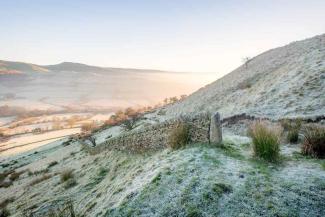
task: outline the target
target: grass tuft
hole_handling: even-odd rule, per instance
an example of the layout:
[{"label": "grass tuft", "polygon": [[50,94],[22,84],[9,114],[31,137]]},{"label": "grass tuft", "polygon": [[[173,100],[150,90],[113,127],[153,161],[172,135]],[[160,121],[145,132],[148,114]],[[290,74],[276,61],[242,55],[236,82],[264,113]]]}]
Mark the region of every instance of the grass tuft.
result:
[{"label": "grass tuft", "polygon": [[70,179],[74,178],[73,170],[70,169],[66,169],[68,170],[64,170],[61,174],[60,177],[61,183],[65,182]]},{"label": "grass tuft", "polygon": [[287,141],[290,143],[297,143],[299,139],[299,133],[301,128],[302,122],[302,120],[300,119],[288,120],[290,119],[283,119],[282,121],[281,119],[281,124],[284,129],[284,130],[288,131],[287,136]]},{"label": "grass tuft", "polygon": [[299,130],[295,129],[291,129],[293,130],[288,131],[287,137],[287,141],[290,143],[297,143],[299,139]]},{"label": "grass tuft", "polygon": [[188,143],[189,139],[189,127],[188,125],[183,123],[180,123],[176,125],[176,126],[170,134],[169,133],[168,142],[169,146],[173,149],[178,149],[184,146]]},{"label": "grass tuft", "polygon": [[63,171],[60,176],[61,183],[64,183],[64,188],[67,189],[73,187],[77,185],[77,180],[76,182],[75,177],[73,173],[73,170],[69,169],[68,169],[64,171]]},{"label": "grass tuft", "polygon": [[271,162],[276,162],[279,158],[279,152],[280,150],[279,145],[279,141],[281,133],[281,129],[269,126],[266,125],[266,123],[260,122],[255,122],[255,123],[251,125],[249,130],[249,134],[252,138],[253,145],[253,149],[255,156]]},{"label": "grass tuft", "polygon": [[229,184],[219,183],[215,183],[212,188],[213,192],[217,193],[219,195],[226,193],[231,193],[233,191],[232,186],[228,185]]},{"label": "grass tuft", "polygon": [[304,140],[302,148],[302,152],[303,154],[318,158],[325,158],[325,127],[321,126],[315,126],[317,125],[313,126],[305,127],[304,132]]}]

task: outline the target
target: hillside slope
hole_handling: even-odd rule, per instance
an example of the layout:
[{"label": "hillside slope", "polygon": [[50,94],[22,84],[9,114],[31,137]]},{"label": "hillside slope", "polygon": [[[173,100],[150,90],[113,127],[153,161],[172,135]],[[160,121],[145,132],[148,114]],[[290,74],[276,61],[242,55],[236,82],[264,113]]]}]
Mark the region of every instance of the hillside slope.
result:
[{"label": "hillside slope", "polygon": [[[52,209],[61,209],[68,201],[72,201],[76,213],[82,216],[146,216],[200,216],[204,217],[221,216],[324,216],[325,212],[323,204],[325,197],[325,180],[324,161],[304,157],[299,154],[300,145],[281,145],[281,151],[284,161],[280,164],[270,164],[253,158],[248,142],[250,138],[225,134],[225,146],[220,148],[206,144],[191,145],[183,149],[173,151],[168,149],[162,150],[154,153],[138,154],[130,154],[113,150],[107,150],[95,155],[90,155],[80,148],[80,144],[73,142],[69,144],[56,142],[22,155],[6,160],[3,164],[6,168],[1,168],[0,172],[10,168],[22,173],[9,188],[0,188],[0,201],[10,201],[6,208],[16,217],[25,216],[44,217]],[[63,182],[60,176],[61,172],[72,170],[73,176],[69,181]]]},{"label": "hillside slope", "polygon": [[243,65],[220,79],[210,84],[189,96],[186,100],[177,104],[170,106],[167,110],[167,114],[171,116],[176,116],[182,114],[187,114],[196,113],[200,111],[221,112],[223,117],[241,113],[246,113],[258,116],[264,116],[272,118],[287,116],[309,116],[325,114],[325,34],[304,40],[295,42],[285,46],[270,50],[255,57],[248,62],[247,66]]}]

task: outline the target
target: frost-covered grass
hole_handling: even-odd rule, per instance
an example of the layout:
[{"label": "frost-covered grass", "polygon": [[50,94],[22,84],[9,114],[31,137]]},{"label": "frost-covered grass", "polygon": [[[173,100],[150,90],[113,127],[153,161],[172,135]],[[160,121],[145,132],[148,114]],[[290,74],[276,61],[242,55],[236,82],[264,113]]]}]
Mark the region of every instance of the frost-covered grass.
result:
[{"label": "frost-covered grass", "polygon": [[131,193],[125,197],[119,206],[108,209],[104,216],[130,216],[134,215],[141,216],[319,216],[325,215],[323,204],[325,197],[325,172],[319,167],[317,163],[306,161],[302,157],[300,160],[288,158],[280,164],[270,163],[240,154],[246,146],[237,146],[231,143],[219,148],[203,144],[196,145],[168,153],[165,157],[175,163],[161,169],[141,191]]},{"label": "frost-covered grass", "polygon": [[[247,137],[225,135],[223,146],[218,147],[207,144],[191,144],[176,150],[167,149],[153,153],[141,154],[132,154],[116,151],[105,151],[97,155],[89,155],[82,151],[66,159],[57,160],[58,164],[51,168],[52,177],[26,189],[24,183],[28,183],[37,177],[25,175],[12,186],[7,189],[0,189],[6,197],[13,196],[15,191],[19,191],[21,196],[7,207],[12,212],[16,211],[18,217],[22,210],[31,210],[39,215],[56,206],[71,200],[78,214],[88,216],[323,216],[325,212],[321,202],[325,200],[325,174],[324,161],[299,154],[299,147],[295,145],[290,145],[290,153],[287,147],[281,147],[281,153],[284,157],[280,163],[270,163],[258,159],[253,156],[250,141]],[[72,169],[77,185],[66,186],[60,183],[60,172],[68,168]],[[44,160],[42,168],[46,168],[54,159]],[[73,144],[64,148],[72,148],[77,144]]]},{"label": "frost-covered grass", "polygon": [[267,125],[266,123],[260,122],[256,122],[250,126],[249,133],[252,138],[253,149],[254,151],[255,156],[259,157],[268,161],[273,162],[277,161],[279,157],[280,147],[280,133],[278,129]]},{"label": "frost-covered grass", "polygon": [[325,127],[321,126],[312,126],[305,128],[304,133],[304,139],[302,151],[304,154],[309,155],[320,158],[325,158]]},{"label": "frost-covered grass", "polygon": [[106,216],[127,216],[132,214],[147,216],[199,216],[204,213],[211,215],[217,214],[217,209],[220,199],[229,195],[235,186],[240,185],[240,182],[246,178],[241,178],[240,173],[250,166],[241,163],[241,161],[233,157],[228,157],[223,154],[224,149],[219,149],[205,145],[197,145],[193,147],[188,147],[181,150],[171,152],[166,156],[167,162],[175,162],[160,170],[142,190],[136,194],[132,194],[124,199],[120,206],[106,211]]},{"label": "frost-covered grass", "polygon": [[173,149],[178,149],[187,144],[189,137],[189,126],[185,125],[187,124],[179,123],[171,132],[168,138],[168,142],[169,146]]}]

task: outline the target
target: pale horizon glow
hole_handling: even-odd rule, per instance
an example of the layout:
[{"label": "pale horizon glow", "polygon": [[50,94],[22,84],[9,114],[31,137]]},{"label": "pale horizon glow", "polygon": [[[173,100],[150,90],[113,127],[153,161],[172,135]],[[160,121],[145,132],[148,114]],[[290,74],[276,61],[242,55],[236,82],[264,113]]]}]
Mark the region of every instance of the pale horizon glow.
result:
[{"label": "pale horizon glow", "polygon": [[0,60],[27,62],[42,65],[56,64],[67,61],[106,67],[140,68],[190,72],[210,72],[220,77],[241,65],[241,59],[246,56],[252,57],[270,49],[288,44],[293,41],[299,40],[325,33],[325,1],[318,0],[302,1],[304,0],[247,1],[231,0],[227,1],[213,0],[197,1],[193,0],[165,1],[161,0],[153,1],[146,0],[130,1],[79,1],[73,0],[41,1],[14,0],[1,2],[0,24],[3,32],[0,37]]}]

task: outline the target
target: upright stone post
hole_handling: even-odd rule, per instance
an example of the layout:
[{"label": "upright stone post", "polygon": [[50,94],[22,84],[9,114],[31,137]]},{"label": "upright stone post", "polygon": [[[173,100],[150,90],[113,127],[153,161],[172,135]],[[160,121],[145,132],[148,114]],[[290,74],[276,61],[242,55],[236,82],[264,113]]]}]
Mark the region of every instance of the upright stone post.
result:
[{"label": "upright stone post", "polygon": [[222,142],[222,126],[220,118],[220,114],[218,112],[211,116],[210,125],[209,138],[209,142],[213,144],[221,144]]}]

